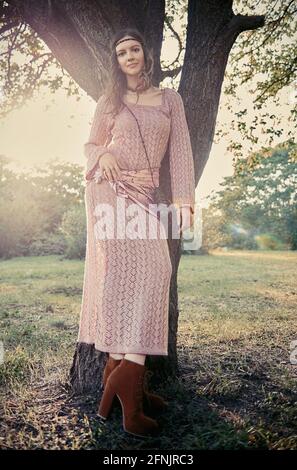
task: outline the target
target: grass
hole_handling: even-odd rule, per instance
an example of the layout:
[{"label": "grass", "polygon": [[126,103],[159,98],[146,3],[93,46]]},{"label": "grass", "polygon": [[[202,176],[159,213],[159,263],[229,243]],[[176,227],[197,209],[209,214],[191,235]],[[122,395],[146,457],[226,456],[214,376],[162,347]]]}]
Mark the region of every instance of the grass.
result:
[{"label": "grass", "polygon": [[296,268],[297,254],[293,252],[233,252],[213,252],[208,256],[182,256],[178,277],[180,314],[179,321],[178,348],[180,379],[162,384],[157,391],[169,401],[170,409],[159,418],[162,430],[159,437],[141,440],[123,432],[121,409],[115,409],[108,421],[102,422],[95,417],[96,401],[92,395],[70,399],[65,384],[71,363],[77,337],[84,266],[83,262],[64,260],[54,256],[17,258],[1,262],[2,273],[0,322],[1,336],[4,346],[4,362],[0,366],[0,397],[2,404],[0,411],[0,448],[29,449],[275,449],[297,449],[297,366],[290,362],[291,342],[297,340],[296,321]]}]

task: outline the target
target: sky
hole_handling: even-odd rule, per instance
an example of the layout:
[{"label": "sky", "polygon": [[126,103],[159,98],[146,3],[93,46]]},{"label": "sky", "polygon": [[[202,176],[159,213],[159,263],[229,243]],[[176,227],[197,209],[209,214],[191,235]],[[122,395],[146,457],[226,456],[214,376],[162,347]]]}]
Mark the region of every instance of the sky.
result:
[{"label": "sky", "polygon": [[[39,164],[44,165],[49,159],[56,158],[60,160],[85,165],[85,158],[83,152],[83,145],[87,141],[96,103],[81,89],[81,99],[77,101],[76,96],[68,97],[63,89],[53,94],[43,88],[34,98],[21,108],[10,113],[4,120],[0,121],[0,153],[12,159],[14,163],[11,167],[17,171],[28,170],[34,165]],[[202,176],[196,189],[196,201],[203,206],[207,205],[206,197],[214,191],[220,190],[220,184],[226,176],[232,175],[233,171],[232,162],[233,155],[226,150],[229,143],[229,136],[226,136],[213,143],[210,155]],[[176,56],[176,40],[165,37],[160,58],[169,64]],[[225,108],[226,98],[222,92],[217,119],[217,128],[223,122],[225,126],[234,116]],[[281,107],[272,111],[280,112],[288,116],[290,107],[290,94],[292,90],[288,89],[282,92]],[[246,88],[242,87],[238,89],[237,99],[242,107],[251,105],[251,97]],[[180,25],[176,23],[175,28],[179,30]],[[263,144],[261,138],[258,147]]]}]

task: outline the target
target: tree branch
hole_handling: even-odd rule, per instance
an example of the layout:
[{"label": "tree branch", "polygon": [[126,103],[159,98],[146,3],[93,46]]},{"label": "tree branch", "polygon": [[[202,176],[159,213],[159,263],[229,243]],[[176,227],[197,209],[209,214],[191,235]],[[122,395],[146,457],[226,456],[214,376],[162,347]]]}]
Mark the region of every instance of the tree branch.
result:
[{"label": "tree branch", "polygon": [[228,24],[227,30],[227,34],[231,36],[235,34],[237,35],[242,32],[248,30],[253,30],[258,28],[264,26],[265,22],[265,15],[243,15],[239,14],[233,16],[231,20]]},{"label": "tree branch", "polygon": [[0,35],[4,34],[7,31],[19,25],[19,20],[15,20],[17,21],[14,21],[8,24],[6,24],[1,28],[0,29]]},{"label": "tree branch", "polygon": [[289,73],[288,72],[288,71],[283,72],[281,75],[273,80],[271,80],[268,84],[263,90],[261,94],[257,96],[257,97],[253,102],[255,103],[262,100],[260,99],[275,85],[279,83],[282,83],[284,87],[284,85],[288,85],[289,81],[290,76],[291,78],[292,72],[294,75],[294,73],[297,68],[295,66],[294,68],[294,63],[290,66]]},{"label": "tree branch", "polygon": [[[261,49],[271,36],[274,32],[279,26],[282,20],[285,18],[289,8],[294,2],[294,0],[291,0],[289,4],[286,7],[281,16],[267,23],[267,27],[268,31],[262,42],[259,43],[256,47],[252,48],[245,52],[240,56],[240,60],[241,59],[245,56],[255,52]],[[294,12],[295,11],[291,12],[290,12],[293,17]]]},{"label": "tree branch", "polygon": [[165,23],[170,31],[172,32],[174,36],[177,40],[179,45],[179,50],[177,56],[174,60],[168,67],[172,67],[176,62],[178,62],[180,55],[183,49],[182,42],[180,37],[176,31],[174,29],[169,21],[167,15],[165,18]]},{"label": "tree branch", "polygon": [[182,70],[182,66],[179,66],[173,69],[163,70],[162,69],[161,76],[161,81],[163,81],[166,77],[172,78],[176,77],[180,72]]}]

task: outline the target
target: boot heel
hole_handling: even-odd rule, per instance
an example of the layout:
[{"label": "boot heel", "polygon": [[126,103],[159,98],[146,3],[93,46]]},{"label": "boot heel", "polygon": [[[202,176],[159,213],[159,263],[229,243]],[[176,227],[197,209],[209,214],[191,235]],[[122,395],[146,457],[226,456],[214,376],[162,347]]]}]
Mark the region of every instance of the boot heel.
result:
[{"label": "boot heel", "polygon": [[115,398],[115,393],[108,384],[107,384],[106,388],[105,388],[102,396],[97,414],[100,417],[106,420],[109,415],[112,407],[114,396]]}]

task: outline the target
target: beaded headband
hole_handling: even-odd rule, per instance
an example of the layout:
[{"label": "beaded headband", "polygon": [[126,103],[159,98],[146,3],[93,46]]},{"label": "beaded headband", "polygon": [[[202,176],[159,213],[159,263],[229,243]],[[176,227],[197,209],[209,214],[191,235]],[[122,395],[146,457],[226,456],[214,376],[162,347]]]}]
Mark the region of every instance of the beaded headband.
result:
[{"label": "beaded headband", "polygon": [[119,44],[125,41],[133,39],[136,40],[142,44],[143,43],[139,40],[133,37],[129,37],[129,38],[118,40],[115,45],[115,47]]}]

